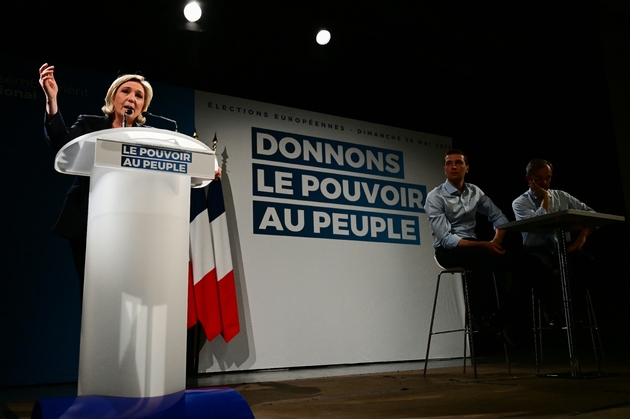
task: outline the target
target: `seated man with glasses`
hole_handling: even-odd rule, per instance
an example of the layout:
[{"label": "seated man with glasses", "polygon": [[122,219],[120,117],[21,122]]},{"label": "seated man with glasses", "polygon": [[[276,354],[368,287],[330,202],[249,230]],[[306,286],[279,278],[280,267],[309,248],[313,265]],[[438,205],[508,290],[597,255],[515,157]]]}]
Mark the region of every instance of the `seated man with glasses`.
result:
[{"label": "seated man with glasses", "polygon": [[[526,192],[514,200],[512,205],[516,220],[521,220],[559,211],[570,209],[594,212],[594,210],[571,195],[561,190],[549,189],[553,175],[553,167],[551,163],[542,159],[534,159],[529,162],[526,168],[526,178],[529,188]],[[534,278],[537,288],[545,295],[560,294],[560,284],[551,280],[553,272],[559,265],[555,235],[523,232],[523,243],[527,252],[537,257],[545,267],[540,278]],[[592,257],[581,251],[587,238],[593,232],[592,227],[580,231],[567,249],[569,257],[569,267],[580,279],[580,285],[585,286],[595,271]]]},{"label": "seated man with glasses", "polygon": [[[530,189],[514,200],[512,205],[516,220],[528,219],[537,216],[569,209],[595,212],[594,210],[571,195],[561,190],[549,189],[553,175],[553,165],[547,161],[542,159],[534,159],[527,164],[526,171],[526,178]],[[524,232],[523,237],[523,244],[528,248],[540,247],[547,248],[553,252],[555,248],[555,242],[554,237]],[[571,252],[582,249],[587,237],[594,229],[583,229],[567,250]]]}]

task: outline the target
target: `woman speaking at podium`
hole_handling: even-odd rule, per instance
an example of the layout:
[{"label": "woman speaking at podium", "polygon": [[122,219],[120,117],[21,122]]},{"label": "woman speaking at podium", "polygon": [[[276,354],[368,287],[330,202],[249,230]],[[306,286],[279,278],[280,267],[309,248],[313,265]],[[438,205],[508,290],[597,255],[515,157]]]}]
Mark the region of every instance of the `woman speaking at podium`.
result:
[{"label": "woman speaking at podium", "polygon": [[[79,136],[99,130],[123,127],[144,126],[145,117],[141,114],[147,110],[153,96],[152,86],[141,75],[129,74],[118,77],[110,86],[105,97],[105,105],[101,108],[105,116],[80,115],[75,123],[68,130],[59,110],[57,101],[58,87],[54,75],[54,67],[44,63],[39,70],[39,80],[46,97],[46,112],[44,124],[45,137],[48,144],[57,152],[66,144]],[[81,302],[83,289],[88,211],[89,177],[77,176],[67,193],[65,200],[52,227],[53,232],[69,240],[80,284]]]}]

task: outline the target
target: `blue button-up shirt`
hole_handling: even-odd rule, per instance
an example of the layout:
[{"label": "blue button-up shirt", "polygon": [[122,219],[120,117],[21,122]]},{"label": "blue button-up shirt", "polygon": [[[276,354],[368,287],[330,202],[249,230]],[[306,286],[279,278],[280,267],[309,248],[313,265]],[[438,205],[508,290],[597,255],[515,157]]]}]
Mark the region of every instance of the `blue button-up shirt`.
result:
[{"label": "blue button-up shirt", "polygon": [[[516,220],[528,219],[537,216],[569,209],[582,210],[582,211],[595,212],[594,210],[574,197],[564,191],[548,189],[549,199],[549,210],[547,211],[541,207],[542,198],[537,197],[529,190],[514,200],[512,206]],[[545,246],[554,248],[555,240],[553,235],[545,235],[522,232],[524,246]]]},{"label": "blue button-up shirt", "polygon": [[507,218],[501,211],[481,189],[471,183],[465,183],[463,192],[461,192],[448,181],[432,190],[427,196],[425,207],[425,211],[428,217],[430,226],[433,232],[434,242],[434,247],[442,247],[448,249],[455,248],[462,238],[476,239],[475,229],[476,225],[476,213],[481,213],[487,216],[494,227],[509,222]]}]

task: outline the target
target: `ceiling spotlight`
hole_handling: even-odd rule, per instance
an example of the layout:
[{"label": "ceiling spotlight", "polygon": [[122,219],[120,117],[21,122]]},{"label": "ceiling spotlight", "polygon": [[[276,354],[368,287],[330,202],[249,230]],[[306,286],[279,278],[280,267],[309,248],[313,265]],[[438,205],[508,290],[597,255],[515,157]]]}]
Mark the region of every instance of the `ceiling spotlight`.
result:
[{"label": "ceiling spotlight", "polygon": [[329,31],[325,29],[323,29],[318,32],[316,39],[317,43],[321,45],[325,45],[330,41],[331,37],[331,35]]},{"label": "ceiling spotlight", "polygon": [[201,8],[199,4],[197,2],[193,1],[192,1],[185,6],[184,11],[184,15],[189,22],[195,22],[199,20],[202,14]]}]

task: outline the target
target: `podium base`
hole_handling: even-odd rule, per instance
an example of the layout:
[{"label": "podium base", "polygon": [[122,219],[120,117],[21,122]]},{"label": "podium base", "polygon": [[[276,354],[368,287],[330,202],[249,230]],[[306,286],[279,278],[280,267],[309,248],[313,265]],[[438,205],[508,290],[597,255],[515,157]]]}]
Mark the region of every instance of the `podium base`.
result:
[{"label": "podium base", "polygon": [[233,419],[254,419],[253,413],[244,399],[236,390],[229,388],[206,388],[204,389],[193,389],[160,397],[140,398],[133,398],[106,396],[86,396],[47,398],[40,400],[35,404],[32,414],[31,419],[82,419],[86,418],[95,419],[220,419],[228,418]]}]

